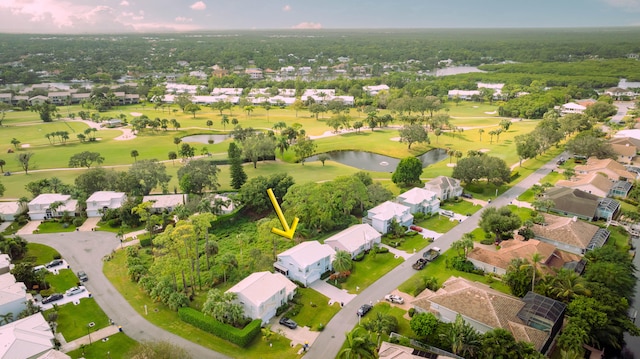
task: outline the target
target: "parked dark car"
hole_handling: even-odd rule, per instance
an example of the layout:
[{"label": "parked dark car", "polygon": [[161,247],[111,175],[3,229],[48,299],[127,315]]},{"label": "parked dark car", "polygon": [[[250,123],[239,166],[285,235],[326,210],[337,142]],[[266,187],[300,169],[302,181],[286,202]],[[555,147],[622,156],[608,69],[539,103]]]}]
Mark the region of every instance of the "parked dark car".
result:
[{"label": "parked dark car", "polygon": [[63,264],[63,261],[60,259],[56,259],[50,262],[45,265],[46,268],[52,268]]},{"label": "parked dark car", "polygon": [[43,299],[42,302],[43,304],[47,304],[61,299],[64,297],[63,294],[57,293],[55,293]]},{"label": "parked dark car", "polygon": [[357,311],[357,315],[360,317],[364,316],[367,313],[372,309],[372,306],[368,304],[363,304]]},{"label": "parked dark car", "polygon": [[421,270],[422,269],[426,266],[428,262],[427,260],[423,258],[420,258],[412,265],[413,269],[417,270]]},{"label": "parked dark car", "polygon": [[84,271],[80,271],[76,273],[78,278],[81,282],[86,282],[88,279],[88,277]]},{"label": "parked dark car", "polygon": [[464,193],[464,191],[461,195],[461,197],[471,199],[473,198],[472,194],[468,193]]},{"label": "parked dark car", "polygon": [[291,319],[285,317],[281,317],[279,321],[280,324],[291,329],[296,329],[297,327],[297,323]]}]

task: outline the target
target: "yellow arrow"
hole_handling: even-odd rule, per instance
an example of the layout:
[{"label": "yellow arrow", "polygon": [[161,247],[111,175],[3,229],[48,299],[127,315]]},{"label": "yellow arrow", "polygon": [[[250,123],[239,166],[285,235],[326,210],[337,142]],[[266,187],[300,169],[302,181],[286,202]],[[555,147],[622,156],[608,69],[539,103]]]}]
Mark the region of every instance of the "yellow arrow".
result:
[{"label": "yellow arrow", "polygon": [[272,228],[272,233],[276,234],[289,239],[292,239],[299,221],[299,218],[295,217],[290,228],[285,219],[281,209],[273,192],[272,189],[268,189],[267,192],[276,212],[277,215],[283,227],[284,231],[276,228]]}]

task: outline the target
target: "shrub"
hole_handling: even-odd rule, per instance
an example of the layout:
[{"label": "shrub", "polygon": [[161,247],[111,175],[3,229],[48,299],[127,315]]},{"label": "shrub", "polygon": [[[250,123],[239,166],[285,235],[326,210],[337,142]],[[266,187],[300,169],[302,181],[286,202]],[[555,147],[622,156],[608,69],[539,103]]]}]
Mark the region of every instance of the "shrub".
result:
[{"label": "shrub", "polygon": [[289,307],[289,303],[287,301],[286,303],[277,308],[276,312],[276,316],[279,316],[285,312]]},{"label": "shrub", "polygon": [[57,253],[56,252],[53,256],[54,261],[55,260],[60,259],[62,258],[61,254]]},{"label": "shrub", "polygon": [[376,250],[376,253],[388,253],[389,251],[389,249],[385,247],[378,247],[374,250]]},{"label": "shrub", "polygon": [[474,272],[475,268],[473,264],[469,261],[464,258],[464,257],[457,256],[452,258],[450,264],[452,268],[457,270],[459,271],[471,273]]},{"label": "shrub", "polygon": [[484,239],[480,241],[480,243],[486,245],[490,245],[494,244],[494,239],[492,238],[487,238],[489,239]]},{"label": "shrub", "polygon": [[408,312],[409,317],[413,317],[415,313],[415,307],[414,309],[413,307],[409,309]]},{"label": "shrub", "polygon": [[316,327],[315,329],[320,332],[324,330],[325,327],[323,323],[319,323]]},{"label": "shrub", "polygon": [[77,217],[73,219],[72,223],[75,227],[79,227],[83,224],[86,219],[87,218],[81,217]]},{"label": "shrub", "polygon": [[240,346],[245,347],[251,343],[256,336],[260,333],[262,321],[258,319],[252,321],[242,329],[239,329],[229,325],[220,322],[211,317],[207,316],[201,312],[189,307],[182,307],[177,311],[181,320],[196,327]]},{"label": "shrub", "polygon": [[114,218],[107,221],[108,226],[112,228],[118,228],[121,226],[122,222],[120,218]]},{"label": "shrub", "polygon": [[354,261],[362,261],[364,259],[365,255],[365,254],[366,253],[362,252],[360,253],[353,258]]},{"label": "shrub", "polygon": [[143,238],[142,240],[141,238],[139,242],[141,247],[148,247],[152,245],[152,241],[151,238]]}]

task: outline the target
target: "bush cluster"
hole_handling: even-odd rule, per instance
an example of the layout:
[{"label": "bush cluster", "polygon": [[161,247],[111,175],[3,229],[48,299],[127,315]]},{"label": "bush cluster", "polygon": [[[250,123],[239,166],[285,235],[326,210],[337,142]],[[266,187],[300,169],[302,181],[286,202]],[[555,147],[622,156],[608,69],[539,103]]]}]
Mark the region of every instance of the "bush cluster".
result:
[{"label": "bush cluster", "polygon": [[220,322],[211,317],[206,315],[199,311],[188,307],[183,307],[178,310],[178,313],[181,320],[196,327],[242,347],[248,346],[260,332],[261,328],[261,320],[257,319],[252,321],[242,329],[239,329],[229,325]]}]

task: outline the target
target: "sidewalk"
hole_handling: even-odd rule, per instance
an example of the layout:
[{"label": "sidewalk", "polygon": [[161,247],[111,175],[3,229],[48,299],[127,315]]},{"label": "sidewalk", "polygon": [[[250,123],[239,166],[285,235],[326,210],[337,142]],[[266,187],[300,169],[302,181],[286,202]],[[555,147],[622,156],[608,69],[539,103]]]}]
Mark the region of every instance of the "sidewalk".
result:
[{"label": "sidewalk", "polygon": [[389,252],[393,254],[397,257],[401,257],[405,259],[405,260],[409,258],[415,254],[413,253],[410,254],[404,251],[400,250],[397,249],[382,243],[378,245],[383,248],[387,248],[389,251]]},{"label": "sidewalk", "polygon": [[357,295],[349,294],[345,289],[339,289],[327,283],[323,280],[316,280],[315,282],[311,283],[309,287],[328,297],[330,299],[329,302],[330,305],[336,302],[338,303],[342,303],[345,305],[351,301]]},{"label": "sidewalk", "polygon": [[103,339],[119,332],[118,326],[114,325],[111,325],[107,327],[96,331],[90,334],[67,343],[62,345],[60,350],[65,353],[75,350],[79,348],[83,345],[89,345],[89,344]]}]

